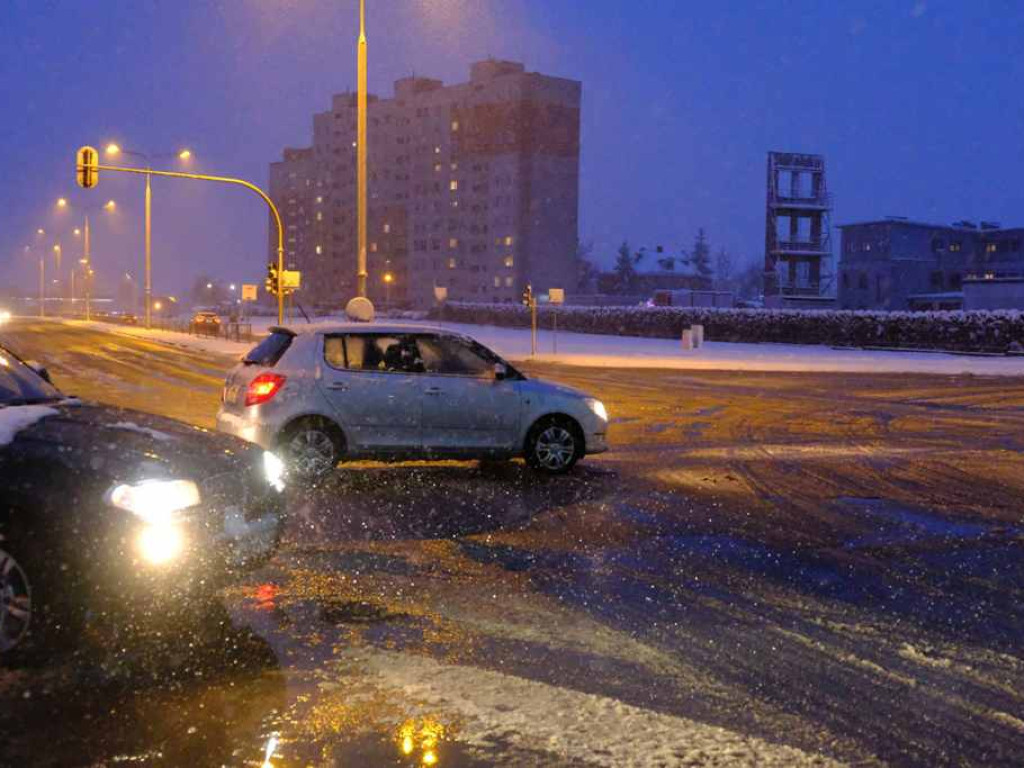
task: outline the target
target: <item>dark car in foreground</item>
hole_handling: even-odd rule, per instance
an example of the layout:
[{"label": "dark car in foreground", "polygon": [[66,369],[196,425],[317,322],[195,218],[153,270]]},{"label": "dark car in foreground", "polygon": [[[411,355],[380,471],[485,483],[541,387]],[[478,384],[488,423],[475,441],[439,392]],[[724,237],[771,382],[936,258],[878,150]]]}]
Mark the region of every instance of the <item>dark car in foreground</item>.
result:
[{"label": "dark car in foreground", "polygon": [[277,546],[282,520],[283,466],[275,455],[240,440],[165,418],[65,397],[45,375],[0,345],[0,665],[29,649],[48,646],[51,640],[107,639],[152,625],[181,626],[210,604],[217,588],[269,558]]}]

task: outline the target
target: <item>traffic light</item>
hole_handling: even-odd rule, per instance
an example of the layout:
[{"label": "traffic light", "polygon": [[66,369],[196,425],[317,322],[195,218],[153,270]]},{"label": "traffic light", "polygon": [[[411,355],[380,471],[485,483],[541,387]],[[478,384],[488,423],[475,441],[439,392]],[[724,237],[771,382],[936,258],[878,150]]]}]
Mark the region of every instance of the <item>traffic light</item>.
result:
[{"label": "traffic light", "polygon": [[267,277],[265,281],[265,288],[268,294],[276,296],[280,289],[280,277],[276,263],[269,263],[267,270]]},{"label": "traffic light", "polygon": [[86,189],[92,188],[96,186],[98,182],[98,154],[96,149],[90,146],[84,146],[78,149],[76,167],[76,176],[78,185]]},{"label": "traffic light", "polygon": [[523,292],[522,296],[523,304],[528,307],[532,306],[533,300],[532,284],[527,284],[527,285]]}]

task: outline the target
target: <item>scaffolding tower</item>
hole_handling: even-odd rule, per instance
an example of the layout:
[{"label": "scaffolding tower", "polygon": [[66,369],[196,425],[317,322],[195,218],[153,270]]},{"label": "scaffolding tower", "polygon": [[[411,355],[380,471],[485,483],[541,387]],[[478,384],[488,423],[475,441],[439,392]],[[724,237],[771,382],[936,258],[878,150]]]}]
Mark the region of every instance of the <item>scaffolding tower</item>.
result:
[{"label": "scaffolding tower", "polygon": [[767,165],[767,189],[764,287],[766,303],[784,304],[787,297],[822,297],[830,289],[831,249],[830,225],[831,199],[827,190],[824,156],[818,155],[769,151]]}]

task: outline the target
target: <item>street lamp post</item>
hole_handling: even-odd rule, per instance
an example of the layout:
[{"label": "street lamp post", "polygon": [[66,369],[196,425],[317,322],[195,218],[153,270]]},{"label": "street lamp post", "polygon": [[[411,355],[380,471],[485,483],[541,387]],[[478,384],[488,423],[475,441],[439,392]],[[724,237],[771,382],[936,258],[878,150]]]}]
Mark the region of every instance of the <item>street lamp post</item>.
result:
[{"label": "street lamp post", "polygon": [[360,0],[360,20],[357,59],[357,219],[358,254],[357,263],[357,296],[366,297],[367,269],[366,259],[367,255],[367,40],[365,30],[365,0]]},{"label": "street lamp post", "polygon": [[[91,287],[93,271],[91,267],[91,235],[89,213],[84,213],[84,224],[81,230],[77,227],[73,231],[74,236],[84,235],[83,242],[83,258],[81,262],[83,266],[83,289],[85,304],[85,320],[91,320]],[[116,210],[116,204],[114,200],[108,200],[102,207],[106,210],[112,212]],[[67,208],[69,204],[65,198],[58,198],[57,207],[61,209]],[[74,269],[72,265],[72,282],[74,278]],[[59,257],[58,259],[58,276],[59,274]],[[72,310],[74,302],[72,299]]]},{"label": "street lamp post", "polygon": [[152,207],[151,174],[149,172],[152,159],[164,157],[177,157],[185,162],[191,158],[190,150],[184,149],[177,152],[157,154],[143,153],[124,149],[112,142],[106,148],[106,154],[111,157],[122,153],[142,158],[146,162],[145,185],[144,262],[144,280],[145,324],[147,328],[151,327],[152,282],[151,265],[151,233]]},{"label": "street lamp post", "polygon": [[391,272],[386,272],[383,277],[383,279],[385,286],[385,313],[389,312],[390,306],[390,286],[394,278]]}]

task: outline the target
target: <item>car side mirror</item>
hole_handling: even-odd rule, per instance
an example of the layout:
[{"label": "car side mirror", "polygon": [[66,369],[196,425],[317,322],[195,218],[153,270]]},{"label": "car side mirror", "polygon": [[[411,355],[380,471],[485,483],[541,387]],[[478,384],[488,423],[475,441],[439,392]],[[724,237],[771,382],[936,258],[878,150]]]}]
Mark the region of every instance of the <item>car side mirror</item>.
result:
[{"label": "car side mirror", "polygon": [[508,367],[503,363],[499,362],[494,364],[494,377],[496,381],[500,381],[506,379],[508,375]]},{"label": "car side mirror", "polygon": [[53,383],[46,367],[35,361],[26,361],[26,364],[45,381],[51,384]]}]

